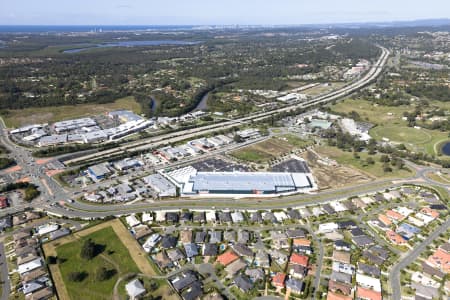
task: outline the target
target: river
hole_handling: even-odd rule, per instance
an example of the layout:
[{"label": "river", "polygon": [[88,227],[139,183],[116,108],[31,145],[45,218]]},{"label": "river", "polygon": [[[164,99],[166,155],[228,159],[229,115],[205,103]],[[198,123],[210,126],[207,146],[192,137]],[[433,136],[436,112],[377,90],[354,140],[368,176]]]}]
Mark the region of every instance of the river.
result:
[{"label": "river", "polygon": [[199,103],[193,111],[198,111],[203,110],[203,111],[207,109],[208,107],[207,103],[209,95],[209,91],[207,94],[205,94]]}]

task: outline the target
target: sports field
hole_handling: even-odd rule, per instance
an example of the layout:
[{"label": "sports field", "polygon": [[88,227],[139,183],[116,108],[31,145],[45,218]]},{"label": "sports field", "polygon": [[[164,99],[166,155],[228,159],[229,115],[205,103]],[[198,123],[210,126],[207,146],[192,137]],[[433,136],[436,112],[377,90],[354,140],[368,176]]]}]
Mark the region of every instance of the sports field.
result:
[{"label": "sports field", "polygon": [[124,97],[126,98],[119,99],[112,103],[100,104],[91,104],[69,105],[34,108],[27,108],[19,110],[7,110],[2,112],[2,116],[5,122],[7,127],[14,128],[29,124],[44,123],[51,123],[63,120],[96,115],[102,114],[113,110],[117,110],[121,109],[130,110],[138,114],[141,114],[141,109],[140,104],[135,101],[134,97]]},{"label": "sports field", "polygon": [[[358,113],[363,121],[367,121],[375,125],[368,133],[375,139],[379,141],[385,138],[394,143],[403,144],[411,151],[418,152],[423,152],[432,155],[437,155],[440,153],[439,148],[439,144],[448,139],[448,133],[435,130],[419,129],[408,127],[406,121],[402,119],[404,112],[413,112],[414,106],[400,106],[392,107],[376,105],[368,101],[347,99],[332,106],[332,110],[341,113],[349,113],[353,111]],[[420,128],[420,123],[417,124]]]},{"label": "sports field", "polygon": [[[60,299],[106,299],[112,299],[115,284],[119,279],[127,274],[134,273],[142,273],[151,276],[155,274],[146,254],[119,220],[116,219],[111,221],[92,227],[69,236],[43,245],[43,248],[46,256],[57,256],[61,261],[57,264],[50,265],[52,276]],[[98,249],[94,258],[88,261],[82,258],[80,254],[83,242],[90,238],[97,245]],[[100,267],[104,267],[108,270],[114,270],[112,276],[106,280],[98,280],[96,275]],[[85,277],[82,281],[78,282],[69,279],[71,272],[83,272]]]}]

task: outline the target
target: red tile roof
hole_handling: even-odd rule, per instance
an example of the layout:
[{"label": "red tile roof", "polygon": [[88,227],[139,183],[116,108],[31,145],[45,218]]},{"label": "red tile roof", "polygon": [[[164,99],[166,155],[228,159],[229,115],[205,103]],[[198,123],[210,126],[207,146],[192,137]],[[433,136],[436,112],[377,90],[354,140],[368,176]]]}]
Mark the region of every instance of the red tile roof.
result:
[{"label": "red tile roof", "polygon": [[226,266],[234,261],[240,257],[232,251],[230,250],[217,257],[217,261],[223,265]]},{"label": "red tile roof", "polygon": [[309,258],[307,256],[295,253],[293,253],[290,258],[290,263],[300,265],[306,267],[308,266],[308,262]]},{"label": "red tile roof", "polygon": [[307,239],[301,238],[297,238],[299,239],[294,239],[293,241],[293,245],[296,246],[311,246],[311,241]]},{"label": "red tile roof", "polygon": [[406,244],[407,242],[403,237],[391,230],[388,230],[386,233],[387,238],[395,244],[400,245]]},{"label": "red tile roof", "polygon": [[381,292],[379,292],[369,289],[361,287],[357,287],[357,293],[356,295],[357,299],[368,300],[382,300],[382,296]]},{"label": "red tile roof", "polygon": [[327,296],[327,300],[353,300],[353,298],[351,297],[338,294],[332,292],[328,292]]},{"label": "red tile roof", "polygon": [[427,261],[430,265],[448,274],[450,274],[450,254],[439,248],[432,255],[431,254],[427,260]]},{"label": "red tile roof", "polygon": [[274,277],[273,276],[272,283],[274,286],[283,287],[285,286],[286,274],[282,273],[277,273]]}]

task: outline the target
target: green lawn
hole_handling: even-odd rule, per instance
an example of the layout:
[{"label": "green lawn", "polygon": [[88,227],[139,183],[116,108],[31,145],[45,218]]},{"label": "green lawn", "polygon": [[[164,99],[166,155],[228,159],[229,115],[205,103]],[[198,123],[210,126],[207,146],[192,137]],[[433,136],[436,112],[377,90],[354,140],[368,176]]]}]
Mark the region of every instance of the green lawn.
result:
[{"label": "green lawn", "polygon": [[19,110],[6,110],[1,112],[1,116],[3,117],[7,127],[11,127],[16,128],[27,124],[42,123],[50,123],[63,120],[77,118],[87,116],[92,116],[102,114],[114,110],[123,109],[132,111],[138,114],[142,113],[140,104],[135,101],[134,97],[129,97],[121,98],[112,103],[100,104],[91,104],[69,105],[45,107],[34,108],[27,108]]},{"label": "green lawn", "polygon": [[[385,177],[397,178],[404,177],[409,177],[413,175],[413,173],[409,171],[405,170],[400,170],[395,167],[391,166],[393,172],[384,173],[383,168],[383,163],[380,162],[380,155],[370,155],[366,152],[358,153],[360,157],[359,159],[354,157],[353,153],[344,151],[335,147],[324,146],[320,146],[315,148],[316,151],[322,155],[326,156],[337,161],[339,164],[351,166],[368,174],[378,178]],[[372,157],[375,162],[374,164],[369,164],[365,163],[368,157]]]},{"label": "green lawn", "polygon": [[416,129],[411,127],[401,126],[377,126],[370,131],[370,135],[374,138],[378,140],[383,138],[387,138],[392,141],[400,143],[409,144],[424,144],[430,142],[432,139],[432,134],[427,131],[428,130]]},{"label": "green lawn", "polygon": [[[86,236],[76,241],[62,245],[56,248],[58,258],[66,260],[62,263],[59,266],[67,291],[72,299],[96,299],[111,299],[112,297],[114,284],[121,275],[129,273],[138,273],[139,270],[125,247],[114,231],[111,227],[107,227]],[[90,237],[96,244],[104,246],[104,250],[89,261],[85,260],[80,257],[80,252],[84,241]],[[95,274],[99,267],[105,267],[109,270],[116,269],[117,273],[106,281],[97,281]],[[74,271],[87,273],[87,277],[82,282],[74,282],[69,280],[69,274]],[[115,265],[110,262],[115,262]]]}]

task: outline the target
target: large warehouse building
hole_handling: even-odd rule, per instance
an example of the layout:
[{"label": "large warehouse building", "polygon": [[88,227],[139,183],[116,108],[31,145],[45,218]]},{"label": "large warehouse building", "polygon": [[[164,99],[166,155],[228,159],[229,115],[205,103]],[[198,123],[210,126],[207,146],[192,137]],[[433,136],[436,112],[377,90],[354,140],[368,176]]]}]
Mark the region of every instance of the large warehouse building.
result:
[{"label": "large warehouse building", "polygon": [[164,174],[170,180],[178,186],[183,196],[200,196],[205,195],[218,197],[227,195],[236,197],[269,196],[274,196],[309,192],[315,189],[316,185],[311,173],[258,172],[198,172],[191,166],[184,169],[177,170]]}]

